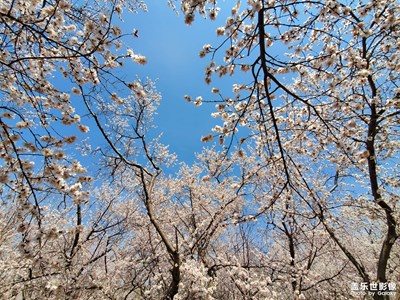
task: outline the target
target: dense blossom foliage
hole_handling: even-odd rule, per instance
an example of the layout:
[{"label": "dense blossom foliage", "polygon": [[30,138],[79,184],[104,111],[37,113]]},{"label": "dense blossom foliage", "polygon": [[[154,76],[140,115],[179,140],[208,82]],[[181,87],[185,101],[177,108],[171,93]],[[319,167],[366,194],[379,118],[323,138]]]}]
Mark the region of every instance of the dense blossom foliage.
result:
[{"label": "dense blossom foliage", "polygon": [[[222,39],[219,45],[205,44],[199,57],[212,58],[205,75],[205,83],[219,85],[216,77],[233,76],[239,72],[245,74],[229,90],[224,86],[212,88],[215,100],[194,96],[193,105],[213,103],[217,110],[211,115],[222,120],[201,140],[220,144],[203,150],[192,165],[176,163],[176,159],[153,133],[153,118],[161,98],[152,80],[124,79],[119,70],[129,61],[143,66],[147,59],[128,47],[126,41],[137,36],[134,31],[126,36],[117,25],[126,12],[146,12],[146,5],[139,1],[109,0],[72,2],[64,0],[30,1],[3,0],[0,4],[0,198],[0,294],[7,299],[351,299],[362,285],[376,299],[388,299],[373,288],[386,284],[393,296],[400,287],[399,127],[400,111],[400,9],[397,1],[321,1],[252,0],[229,3],[230,17],[215,32]],[[183,11],[185,24],[193,24],[197,15],[214,20],[229,4],[213,0],[168,1],[172,8]],[[176,173],[169,175],[164,171],[172,166]]]},{"label": "dense blossom foliage", "polygon": [[[213,88],[221,98],[209,102],[218,102],[214,116],[222,119],[224,125],[213,128],[214,133],[202,139],[208,141],[215,137],[238,142],[240,151],[246,151],[246,143],[256,151],[260,168],[266,170],[266,186],[271,186],[268,194],[256,215],[265,214],[272,224],[281,230],[287,238],[292,267],[301,269],[303,248],[316,243],[300,236],[306,226],[313,235],[321,229],[347,258],[349,265],[365,283],[398,280],[398,258],[393,247],[398,247],[399,229],[399,187],[398,166],[400,98],[399,93],[399,6],[397,1],[314,2],[302,1],[249,1],[245,3],[238,1],[225,25],[217,28],[216,34],[225,39],[216,47],[207,43],[200,52],[200,57],[211,56],[212,60],[206,71],[205,80],[210,84],[214,74],[221,77],[239,72],[249,73],[249,82],[233,84],[232,96],[223,97],[219,89]],[[196,12],[205,16],[215,10],[216,1],[183,1],[182,9],[186,16],[186,22],[190,25]],[[293,295],[305,293],[306,298],[310,297],[299,272],[292,281]],[[372,240],[361,247],[350,242],[356,237],[359,241]],[[378,300],[383,296],[375,295]]]}]

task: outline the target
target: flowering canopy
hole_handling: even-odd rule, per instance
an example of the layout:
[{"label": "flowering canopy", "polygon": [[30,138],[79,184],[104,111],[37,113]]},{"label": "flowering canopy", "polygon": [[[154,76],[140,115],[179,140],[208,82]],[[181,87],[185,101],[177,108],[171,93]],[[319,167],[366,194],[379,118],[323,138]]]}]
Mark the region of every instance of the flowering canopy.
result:
[{"label": "flowering canopy", "polygon": [[[110,0],[98,1],[4,1],[0,2],[0,184],[2,207],[0,214],[0,293],[10,299],[345,299],[368,292],[375,299],[385,299],[400,286],[399,227],[400,220],[398,163],[400,102],[399,7],[397,1],[235,1],[224,26],[215,29],[222,42],[218,45],[205,44],[198,55],[211,59],[205,74],[206,83],[217,84],[216,78],[243,72],[245,79],[228,89],[224,86],[211,88],[215,99],[193,98],[195,107],[212,103],[217,110],[211,115],[222,120],[202,140],[207,143],[216,140],[220,144],[203,150],[193,165],[175,164],[177,158],[150,132],[160,96],[151,80],[126,79],[120,75],[126,59],[142,65],[147,59],[125,45],[124,34],[114,21],[125,16],[123,11],[146,11],[146,5],[139,1]],[[186,24],[193,24],[197,14],[215,20],[227,4],[220,5],[214,0],[182,0],[179,4]],[[176,173],[168,176],[164,171],[174,163]],[[176,10],[176,1],[168,2]]]}]

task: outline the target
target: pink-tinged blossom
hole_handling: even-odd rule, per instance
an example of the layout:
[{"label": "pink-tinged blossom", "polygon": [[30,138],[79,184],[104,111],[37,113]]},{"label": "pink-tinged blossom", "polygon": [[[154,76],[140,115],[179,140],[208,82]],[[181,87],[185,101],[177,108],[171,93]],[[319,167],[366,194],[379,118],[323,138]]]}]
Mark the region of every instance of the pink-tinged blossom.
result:
[{"label": "pink-tinged blossom", "polygon": [[196,98],[193,103],[195,106],[201,106],[202,104],[203,99],[201,98],[203,97],[200,96],[196,97]]},{"label": "pink-tinged blossom", "polygon": [[90,130],[88,126],[80,124],[78,124],[78,128],[80,132],[85,133],[89,132],[89,130]]}]

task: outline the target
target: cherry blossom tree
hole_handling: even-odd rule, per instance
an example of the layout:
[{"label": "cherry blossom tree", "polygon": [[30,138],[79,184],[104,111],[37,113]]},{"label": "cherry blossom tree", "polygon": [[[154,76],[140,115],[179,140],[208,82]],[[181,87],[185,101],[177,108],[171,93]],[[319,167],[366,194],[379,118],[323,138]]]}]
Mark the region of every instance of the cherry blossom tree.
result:
[{"label": "cherry blossom tree", "polygon": [[[399,74],[399,8],[396,1],[349,2],[327,1],[236,1],[225,24],[215,30],[222,40],[218,46],[206,44],[200,52],[201,57],[212,57],[204,78],[209,85],[215,77],[244,73],[229,92],[222,86],[212,88],[215,99],[196,97],[193,103],[211,102],[217,107],[213,116],[222,120],[202,141],[217,139],[220,145],[204,149],[193,164],[180,163],[161,141],[152,123],[161,98],[152,80],[122,77],[121,67],[128,63],[145,64],[147,59],[125,45],[138,34],[126,34],[116,25],[122,20],[123,11],[138,12],[147,10],[145,4],[137,0],[67,1],[23,1],[8,0],[0,2],[0,183],[0,293],[7,299],[246,299],[348,299],[353,297],[351,284],[362,285],[372,292],[374,285],[399,282],[399,213],[398,140],[400,99]],[[214,21],[222,8],[216,1],[184,1],[180,3],[186,24],[194,22],[197,13]],[[389,297],[375,293],[375,300]]]},{"label": "cherry blossom tree", "polygon": [[[101,192],[91,194],[93,178],[82,161],[91,144],[82,142],[91,123],[111,146],[115,147],[100,125],[99,119],[113,113],[122,105],[130,106],[131,113],[141,115],[146,105],[158,101],[159,95],[155,93],[152,83],[142,83],[137,80],[126,81],[116,75],[115,69],[121,67],[127,58],[139,64],[146,63],[145,57],[124,46],[124,35],[114,20],[120,18],[124,8],[134,12],[147,9],[140,1],[82,1],[78,3],[58,1],[1,1],[0,6],[1,80],[0,103],[0,173],[2,206],[1,225],[1,294],[8,299],[19,298],[27,299],[64,297],[70,299],[103,298],[118,285],[107,288],[107,259],[113,260],[116,254],[113,246],[121,243],[120,237],[125,231],[123,225],[124,217],[114,213],[114,198],[101,199]],[[137,131],[143,125],[141,116],[136,125]],[[74,151],[78,147],[86,151]],[[115,126],[121,126],[116,119]]]},{"label": "cherry blossom tree", "polygon": [[[212,60],[206,70],[205,81],[210,85],[215,74],[221,77],[241,72],[248,74],[248,81],[234,84],[231,93],[218,88],[212,88],[219,97],[208,101],[216,104],[216,111],[212,116],[222,118],[223,126],[216,126],[204,140],[209,142],[215,136],[225,143],[230,151],[236,140],[241,150],[248,142],[258,153],[260,164],[275,176],[270,184],[278,191],[269,194],[268,210],[276,206],[280,212],[280,224],[272,223],[286,236],[292,260],[290,264],[295,266],[297,215],[308,216],[310,221],[319,223],[358,274],[358,280],[370,284],[398,280],[398,271],[392,268],[398,265],[395,247],[398,247],[399,230],[398,165],[399,93],[399,7],[397,1],[325,1],[237,1],[224,25],[216,29],[216,33],[223,41],[218,45],[206,44],[200,52],[200,57],[209,56]],[[185,16],[185,23],[191,24],[197,14],[214,19],[220,8],[217,1],[181,1],[181,9]],[[294,294],[301,295],[299,283],[296,279],[292,284]],[[355,236],[359,240],[369,239],[371,243],[354,245]],[[387,297],[376,293],[374,299],[383,299]],[[301,206],[305,212],[297,212]],[[361,231],[369,232],[366,237]]]}]

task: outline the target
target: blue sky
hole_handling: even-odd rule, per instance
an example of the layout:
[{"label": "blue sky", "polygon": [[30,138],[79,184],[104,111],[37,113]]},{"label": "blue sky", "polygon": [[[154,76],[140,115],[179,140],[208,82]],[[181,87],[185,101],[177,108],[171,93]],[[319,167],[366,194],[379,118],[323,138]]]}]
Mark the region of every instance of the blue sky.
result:
[{"label": "blue sky", "polygon": [[170,150],[178,155],[178,159],[189,163],[193,161],[195,152],[200,152],[204,146],[210,146],[200,141],[201,136],[208,134],[213,126],[220,121],[212,118],[209,114],[215,109],[213,104],[204,104],[200,107],[196,107],[182,98],[187,94],[194,98],[200,95],[205,99],[216,99],[216,95],[211,94],[212,87],[217,86],[223,90],[230,90],[232,85],[220,86],[221,81],[216,80],[215,84],[207,85],[204,80],[204,71],[211,58],[200,58],[198,53],[206,43],[215,44],[223,40],[216,37],[215,31],[218,26],[222,26],[225,22],[226,17],[220,17],[215,21],[205,20],[197,14],[195,21],[190,27],[184,23],[182,13],[178,16],[164,1],[146,0],[148,7],[148,12],[125,16],[125,30],[138,29],[139,38],[125,41],[128,46],[132,47],[135,53],[146,55],[148,62],[145,66],[134,65],[132,71],[126,70],[128,76],[133,78],[136,74],[141,78],[148,77],[156,81],[157,88],[163,97],[155,121],[159,131],[163,133],[162,143],[170,145]]}]

